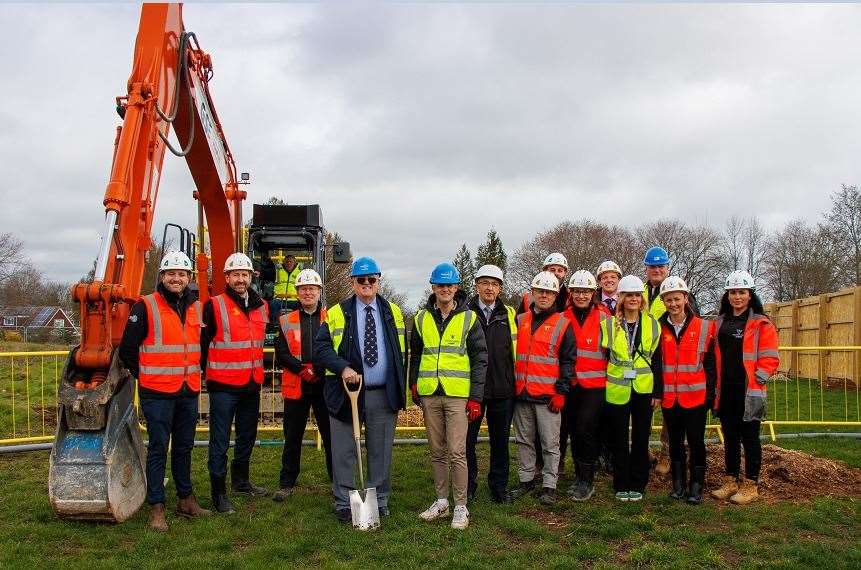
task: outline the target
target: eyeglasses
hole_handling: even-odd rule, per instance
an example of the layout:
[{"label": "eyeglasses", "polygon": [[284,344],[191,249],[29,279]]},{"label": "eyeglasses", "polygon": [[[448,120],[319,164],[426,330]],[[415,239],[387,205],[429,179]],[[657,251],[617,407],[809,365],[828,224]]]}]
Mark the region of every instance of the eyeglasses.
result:
[{"label": "eyeglasses", "polygon": [[376,284],[378,280],[377,277],[370,277],[360,276],[355,278],[357,283],[361,285],[366,285],[364,284],[372,285]]}]

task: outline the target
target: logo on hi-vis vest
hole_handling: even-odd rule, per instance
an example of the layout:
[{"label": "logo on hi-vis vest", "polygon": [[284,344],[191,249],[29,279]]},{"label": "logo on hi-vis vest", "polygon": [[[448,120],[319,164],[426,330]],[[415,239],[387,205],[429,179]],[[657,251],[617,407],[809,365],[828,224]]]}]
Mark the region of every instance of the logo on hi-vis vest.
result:
[{"label": "logo on hi-vis vest", "polygon": [[234,307],[232,310],[232,314],[235,315],[240,315],[240,311],[239,309]]},{"label": "logo on hi-vis vest", "polygon": [[593,339],[591,338],[586,338],[586,342],[587,346],[591,346]]},{"label": "logo on hi-vis vest", "polygon": [[543,325],[543,326],[545,330],[546,331],[552,330],[551,329],[550,325]]}]

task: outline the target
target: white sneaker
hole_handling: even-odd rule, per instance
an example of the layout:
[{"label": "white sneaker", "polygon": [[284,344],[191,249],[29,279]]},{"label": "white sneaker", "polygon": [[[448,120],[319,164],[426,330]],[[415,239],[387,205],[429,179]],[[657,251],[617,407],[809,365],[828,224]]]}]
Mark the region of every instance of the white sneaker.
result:
[{"label": "white sneaker", "polygon": [[426,521],[431,521],[450,516],[448,499],[437,499],[430,507],[419,515],[420,518]]},{"label": "white sneaker", "polygon": [[468,527],[469,523],[469,513],[467,507],[464,505],[457,505],[454,509],[452,522],[451,523],[451,528],[456,529],[464,529]]}]

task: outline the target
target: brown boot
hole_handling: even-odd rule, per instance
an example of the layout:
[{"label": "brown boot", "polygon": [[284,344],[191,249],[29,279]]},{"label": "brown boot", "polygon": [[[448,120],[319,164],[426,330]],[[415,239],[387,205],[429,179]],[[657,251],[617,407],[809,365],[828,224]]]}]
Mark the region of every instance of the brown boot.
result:
[{"label": "brown boot", "polygon": [[758,485],[756,481],[745,478],[742,483],[738,491],[730,497],[730,502],[740,505],[745,505],[755,501],[758,497]]},{"label": "brown boot", "polygon": [[711,496],[720,500],[727,500],[739,490],[738,480],[736,476],[730,475],[724,475],[722,486],[711,491]]},{"label": "brown boot", "polygon": [[176,510],[176,514],[187,518],[191,518],[211,515],[211,511],[201,508],[193,494],[187,497],[179,499]]},{"label": "brown boot", "polygon": [[160,532],[168,532],[168,525],[165,516],[165,505],[162,503],[156,503],[151,506],[151,512],[149,522],[149,527],[154,530]]}]

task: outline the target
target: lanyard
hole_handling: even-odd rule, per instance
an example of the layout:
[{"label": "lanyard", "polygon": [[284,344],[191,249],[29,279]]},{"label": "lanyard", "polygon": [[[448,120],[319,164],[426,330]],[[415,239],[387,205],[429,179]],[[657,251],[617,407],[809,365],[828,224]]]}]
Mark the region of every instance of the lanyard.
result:
[{"label": "lanyard", "polygon": [[622,321],[625,323],[625,330],[627,338],[628,344],[628,354],[629,358],[633,361],[633,357],[636,335],[639,325],[639,320],[635,322],[635,327],[634,325],[633,331],[629,331],[627,319]]}]

